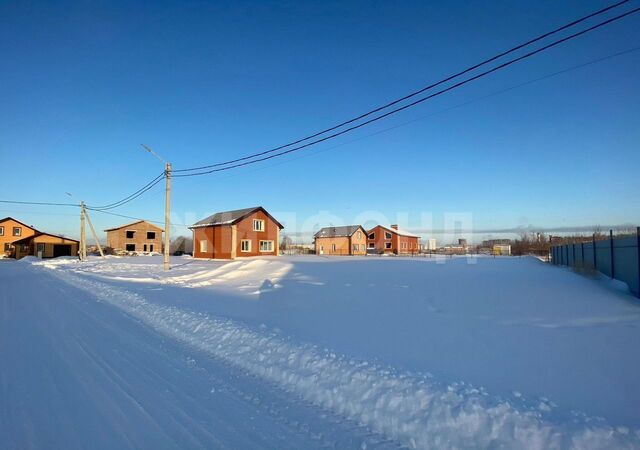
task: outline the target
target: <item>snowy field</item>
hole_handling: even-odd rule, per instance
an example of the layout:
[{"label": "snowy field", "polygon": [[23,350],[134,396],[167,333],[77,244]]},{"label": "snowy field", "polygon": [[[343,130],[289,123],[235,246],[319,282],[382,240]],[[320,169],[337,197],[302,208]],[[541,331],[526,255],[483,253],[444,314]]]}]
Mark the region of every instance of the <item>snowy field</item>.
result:
[{"label": "snowy field", "polygon": [[363,257],[339,258],[293,256],[220,262],[173,258],[171,272],[162,272],[161,257],[112,257],[81,263],[71,259],[0,261],[0,280],[4,288],[0,305],[0,444],[7,449],[38,448],[292,448],[640,448],[640,361],[640,302],[619,285],[604,279],[593,279],[530,258],[424,259]]}]

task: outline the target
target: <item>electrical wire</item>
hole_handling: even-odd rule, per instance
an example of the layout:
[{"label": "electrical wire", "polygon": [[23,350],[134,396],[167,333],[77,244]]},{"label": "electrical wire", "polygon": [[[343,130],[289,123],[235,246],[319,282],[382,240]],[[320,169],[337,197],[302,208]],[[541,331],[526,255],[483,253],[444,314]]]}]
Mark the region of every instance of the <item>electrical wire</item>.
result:
[{"label": "electrical wire", "polygon": [[639,12],[640,8],[636,8],[558,40],[487,70],[481,73],[405,105],[387,112],[361,123],[303,145],[297,147],[249,161],[246,161],[232,165],[193,173],[186,173],[171,175],[174,177],[184,177],[197,176],[224,171],[253,164],[304,149],[318,143],[326,141],[360,128],[389,116],[417,105],[442,94],[455,89],[523,60],[575,38],[602,27],[635,13]]},{"label": "electrical wire", "polygon": [[165,178],[165,173],[164,171],[141,188],[128,196],[116,202],[107,205],[99,206],[91,206],[91,209],[96,210],[107,210],[116,208],[128,203],[134,200],[139,197],[152,188]]},{"label": "electrical wire", "polygon": [[264,151],[223,162],[191,168],[173,170],[174,173],[197,171],[232,164],[268,154],[281,150],[330,132],[381,111],[416,96],[424,92],[447,82],[507,55],[564,30],[572,27],[589,19],[602,14],[626,3],[630,0],[623,0],[582,17],[553,30],[536,37],[500,53],[479,63],[473,65],[463,70],[393,101],[364,113],[358,116],[305,137],[283,145]]}]

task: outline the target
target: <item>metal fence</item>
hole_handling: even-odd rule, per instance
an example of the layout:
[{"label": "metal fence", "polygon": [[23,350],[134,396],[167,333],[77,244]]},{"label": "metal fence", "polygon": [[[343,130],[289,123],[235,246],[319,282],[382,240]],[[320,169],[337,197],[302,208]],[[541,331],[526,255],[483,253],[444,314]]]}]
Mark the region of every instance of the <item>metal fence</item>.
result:
[{"label": "metal fence", "polygon": [[638,227],[635,236],[614,237],[611,230],[608,238],[598,240],[593,237],[591,241],[570,243],[551,247],[551,262],[556,265],[561,265],[581,268],[594,269],[610,277],[624,282],[629,286],[630,290],[640,298],[640,227]]}]

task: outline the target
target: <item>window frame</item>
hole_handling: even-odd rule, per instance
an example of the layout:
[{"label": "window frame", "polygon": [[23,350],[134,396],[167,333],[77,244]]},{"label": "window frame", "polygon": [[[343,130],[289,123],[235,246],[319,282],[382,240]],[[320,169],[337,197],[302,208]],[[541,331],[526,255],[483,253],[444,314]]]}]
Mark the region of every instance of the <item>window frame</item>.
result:
[{"label": "window frame", "polygon": [[375,240],[375,232],[373,232],[367,235],[367,239],[371,240]]},{"label": "window frame", "polygon": [[[243,253],[250,253],[252,248],[252,241],[249,239],[242,239],[240,242],[240,251]],[[248,247],[246,250],[242,248],[244,243],[248,243]]]},{"label": "window frame", "polygon": [[391,240],[393,237],[392,233],[388,231],[385,231],[385,240]]},{"label": "window frame", "polygon": [[[147,240],[155,240],[156,238],[156,232],[154,231],[147,231],[147,237],[146,235]],[[151,235],[153,236],[150,236]]]},{"label": "window frame", "polygon": [[[135,239],[135,230],[125,230],[125,239]],[[129,233],[131,233],[131,237],[129,237]]]},{"label": "window frame", "polygon": [[199,245],[200,253],[208,253],[208,240],[206,239],[202,239],[200,240],[199,241]]},{"label": "window frame", "polygon": [[373,242],[369,242],[368,244],[368,248],[371,249],[375,249],[375,243]]},{"label": "window frame", "polygon": [[[129,243],[125,244],[125,251],[136,251],[136,244],[134,243]],[[127,247],[132,246],[133,248],[134,249],[130,249]]]},{"label": "window frame", "polygon": [[386,242],[385,245],[385,249],[388,249],[386,250],[392,249],[392,243],[390,242]]},{"label": "window frame", "polygon": [[[262,219],[253,219],[253,231],[260,232],[264,232],[265,230],[265,221]],[[259,227],[257,228],[256,229],[256,224],[259,224]]]},{"label": "window frame", "polygon": [[4,226],[0,226],[0,236],[4,236]]},{"label": "window frame", "polygon": [[[274,252],[274,248],[275,248],[273,240],[260,240],[259,243],[259,252],[262,253],[270,253]],[[263,243],[267,243],[271,244],[269,245],[270,249],[263,249]]]},{"label": "window frame", "polygon": [[12,230],[12,237],[21,237],[22,235],[22,227],[18,226],[14,226]]},{"label": "window frame", "polygon": [[334,243],[332,243],[331,251],[335,253],[336,251],[337,253],[337,245]]}]

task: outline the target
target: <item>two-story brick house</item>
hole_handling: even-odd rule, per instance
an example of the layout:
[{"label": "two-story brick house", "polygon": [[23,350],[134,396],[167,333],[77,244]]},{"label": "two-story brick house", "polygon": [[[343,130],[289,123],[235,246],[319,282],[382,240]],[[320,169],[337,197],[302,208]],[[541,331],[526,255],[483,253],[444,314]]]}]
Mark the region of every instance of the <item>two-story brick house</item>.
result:
[{"label": "two-story brick house", "polygon": [[366,232],[362,226],[358,225],[348,225],[350,226],[328,227],[320,229],[314,236],[314,245],[316,254],[321,255],[366,255]]},{"label": "two-story brick house", "polygon": [[142,220],[122,225],[117,227],[104,230],[107,234],[107,245],[118,252],[162,252],[163,247],[162,240],[163,229],[148,222]]},{"label": "two-story brick house", "polygon": [[367,250],[378,253],[409,254],[420,252],[420,237],[403,230],[399,229],[397,225],[392,225],[389,227],[379,225],[367,231]]},{"label": "two-story brick house", "polygon": [[193,254],[194,258],[219,259],[234,259],[238,257],[268,255],[274,256],[280,254],[278,249],[280,232],[284,227],[263,208],[259,206],[257,207],[216,213],[200,221],[189,227],[193,232]]},{"label": "two-story brick house", "polygon": [[6,217],[0,220],[0,253],[6,257],[15,257],[15,248],[13,244],[14,242],[34,235],[38,231],[33,227],[25,224],[11,217]]}]

